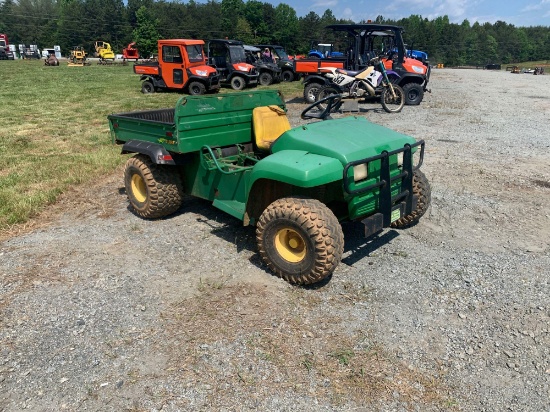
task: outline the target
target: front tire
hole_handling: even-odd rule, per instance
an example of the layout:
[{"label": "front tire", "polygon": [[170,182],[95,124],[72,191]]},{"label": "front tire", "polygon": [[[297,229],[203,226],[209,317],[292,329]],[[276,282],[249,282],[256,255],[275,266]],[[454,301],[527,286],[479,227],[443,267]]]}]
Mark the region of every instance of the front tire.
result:
[{"label": "front tire", "polygon": [[415,83],[408,83],[403,86],[403,90],[405,94],[405,104],[410,105],[419,105],[423,99],[424,93],[423,87],[419,84]]},{"label": "front tire", "polygon": [[234,90],[238,90],[239,91],[244,89],[246,85],[246,83],[245,79],[240,76],[236,76],[231,79],[231,86]]},{"label": "front tire", "polygon": [[206,88],[204,84],[198,81],[194,81],[189,84],[188,89],[190,95],[201,95],[205,94],[206,90]]},{"label": "front tire", "polygon": [[263,260],[277,276],[293,284],[303,285],[316,283],[331,275],[341,260],[344,242],[342,229],[336,217],[324,204],[317,200],[305,198],[283,198],[275,201],[268,206],[260,217],[257,224],[256,235],[259,253]]},{"label": "front tire", "polygon": [[159,165],[154,164],[147,155],[138,154],[127,161],[124,173],[124,179],[126,191],[130,204],[136,214],[141,217],[150,219],[163,217],[173,213],[181,207],[183,196],[183,186],[182,181],[177,169],[175,167]]},{"label": "front tire", "polygon": [[417,202],[415,210],[410,214],[399,219],[391,224],[391,228],[402,229],[411,227],[417,224],[422,216],[425,214],[431,202],[431,188],[427,179],[423,172],[418,169],[413,172],[413,193],[417,198]]},{"label": "front tire", "polygon": [[382,91],[380,99],[381,99],[381,103],[384,110],[389,113],[397,113],[401,111],[405,103],[405,97],[403,89],[401,87],[396,85],[392,85],[393,89],[395,93],[395,98],[392,93],[389,87],[385,87]]},{"label": "front tire", "polygon": [[316,100],[317,102],[317,96],[322,86],[320,83],[312,82],[314,83],[309,83],[304,87],[304,91],[303,95],[305,100],[307,104],[313,104]]},{"label": "front tire", "polygon": [[260,74],[258,80],[259,84],[263,86],[268,86],[273,83],[273,77],[270,73],[266,72],[264,72]]},{"label": "front tire", "polygon": [[154,86],[151,82],[147,81],[142,82],[142,86],[141,90],[143,94],[150,94],[155,92],[155,90]]}]

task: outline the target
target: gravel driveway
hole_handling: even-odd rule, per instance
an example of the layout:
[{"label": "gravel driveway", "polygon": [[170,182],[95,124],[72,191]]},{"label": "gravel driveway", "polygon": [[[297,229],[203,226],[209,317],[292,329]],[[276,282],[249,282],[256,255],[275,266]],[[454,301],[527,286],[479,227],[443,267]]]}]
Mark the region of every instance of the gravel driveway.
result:
[{"label": "gravel driveway", "polygon": [[[432,206],[418,225],[405,231],[388,230],[365,243],[360,224],[344,225],[346,243],[343,261],[329,281],[315,288],[296,288],[270,275],[255,251],[254,230],[200,200],[188,199],[179,213],[164,220],[145,221],[129,212],[120,172],[90,187],[75,188],[26,229],[0,242],[0,411],[319,411],[550,411],[550,96],[550,77],[489,71],[436,69],[432,71],[431,89],[420,106],[406,106],[400,114],[386,114],[377,103],[358,114],[372,121],[427,141],[424,171],[432,184]],[[295,126],[304,105],[296,100],[287,104]]]}]

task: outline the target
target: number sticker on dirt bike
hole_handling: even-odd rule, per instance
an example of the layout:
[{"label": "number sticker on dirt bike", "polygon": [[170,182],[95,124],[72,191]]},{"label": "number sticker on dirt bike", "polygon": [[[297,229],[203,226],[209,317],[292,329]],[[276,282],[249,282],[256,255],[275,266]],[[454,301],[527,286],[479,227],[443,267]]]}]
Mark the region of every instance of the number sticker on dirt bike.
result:
[{"label": "number sticker on dirt bike", "polygon": [[345,79],[346,77],[342,75],[339,75],[332,81],[337,84],[341,84]]}]

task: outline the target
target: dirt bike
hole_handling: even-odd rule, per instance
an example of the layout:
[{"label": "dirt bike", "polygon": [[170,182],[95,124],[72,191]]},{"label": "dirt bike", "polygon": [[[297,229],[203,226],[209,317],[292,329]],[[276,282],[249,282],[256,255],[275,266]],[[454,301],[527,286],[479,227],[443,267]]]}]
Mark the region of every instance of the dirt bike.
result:
[{"label": "dirt bike", "polygon": [[317,101],[333,94],[341,94],[343,99],[356,99],[369,97],[373,97],[380,93],[380,98],[383,109],[389,113],[395,113],[400,112],[404,105],[405,101],[405,95],[403,89],[396,84],[392,83],[390,77],[397,80],[400,76],[395,72],[391,70],[386,70],[383,62],[379,58],[375,58],[370,61],[370,65],[365,70],[359,71],[353,71],[330,67],[323,68],[325,76],[331,79],[331,84],[321,87],[317,95]]}]

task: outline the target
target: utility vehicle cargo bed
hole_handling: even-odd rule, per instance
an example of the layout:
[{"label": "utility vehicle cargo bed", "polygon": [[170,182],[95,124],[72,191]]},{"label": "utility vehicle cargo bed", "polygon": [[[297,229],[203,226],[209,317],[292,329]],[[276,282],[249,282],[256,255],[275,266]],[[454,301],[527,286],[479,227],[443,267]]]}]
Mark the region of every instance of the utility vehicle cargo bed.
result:
[{"label": "utility vehicle cargo bed", "polygon": [[226,146],[244,143],[252,141],[252,112],[255,107],[274,105],[285,108],[284,102],[280,93],[274,90],[268,91],[264,90],[201,96],[186,96],[179,99],[174,108],[116,114],[112,114],[108,116],[111,133],[114,142],[120,144],[134,140],[150,142],[163,145],[168,151],[176,153],[186,153],[198,151],[204,146]]}]

